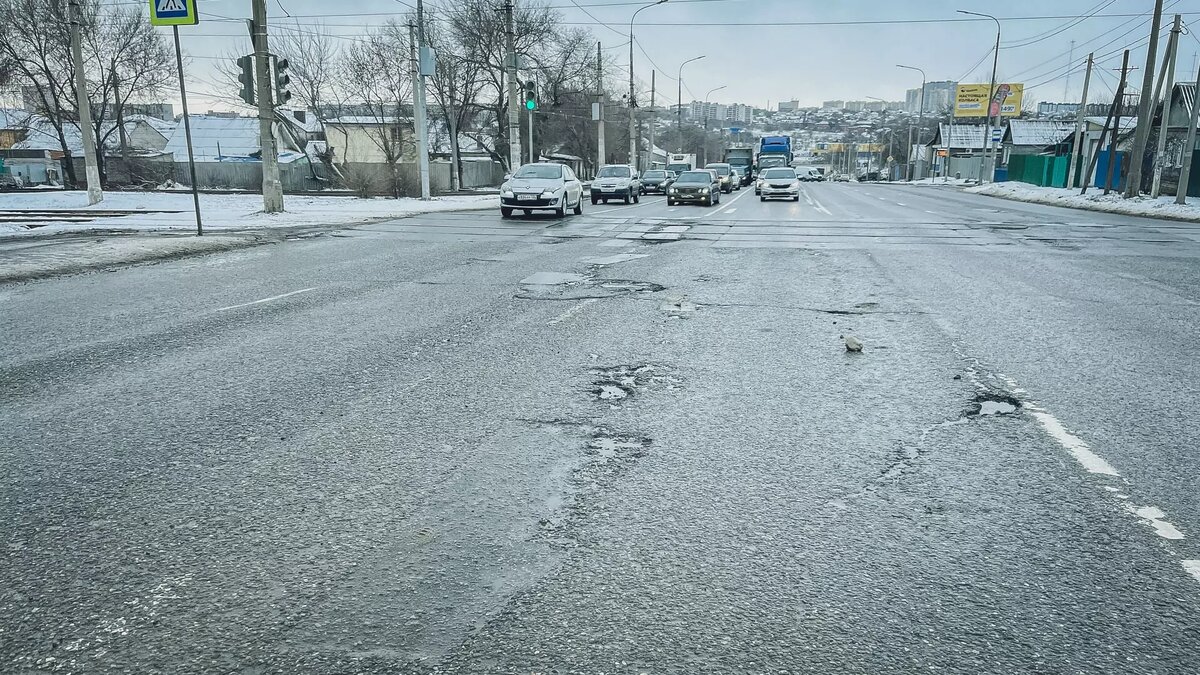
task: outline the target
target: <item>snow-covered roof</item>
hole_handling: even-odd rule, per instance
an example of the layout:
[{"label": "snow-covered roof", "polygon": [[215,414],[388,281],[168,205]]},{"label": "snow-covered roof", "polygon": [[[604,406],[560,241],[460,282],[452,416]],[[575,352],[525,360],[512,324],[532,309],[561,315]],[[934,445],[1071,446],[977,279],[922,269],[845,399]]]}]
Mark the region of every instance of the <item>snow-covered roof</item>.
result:
[{"label": "snow-covered roof", "polygon": [[[1183,112],[1183,117],[1177,121],[1181,126],[1188,126],[1190,123],[1190,119],[1196,103],[1196,96],[1197,92],[1195,83],[1175,83],[1173,90],[1173,99],[1172,110],[1177,104]],[[1173,127],[1177,122],[1173,116],[1171,123]]]},{"label": "snow-covered roof", "polygon": [[330,125],[370,125],[393,124],[399,122],[408,123],[412,123],[412,118],[407,117],[387,116],[375,117],[377,116],[343,116],[332,119],[326,123]]},{"label": "snow-covered roof", "polygon": [[[191,128],[193,150],[196,161],[216,161],[220,158],[235,157],[246,157],[259,152],[259,119],[250,117],[232,117],[201,115],[190,115],[189,119]],[[172,152],[179,162],[187,159],[187,149],[184,125],[180,123],[174,130],[164,148],[165,152]]]},{"label": "snow-covered roof", "polygon": [[[322,126],[316,115],[309,111],[300,111],[283,109],[278,111],[278,114],[292,124],[306,133],[318,133],[322,131]],[[299,119],[296,115],[297,112],[305,112],[304,120]]]},{"label": "snow-covered roof", "polygon": [[162,134],[165,138],[169,138],[175,129],[178,123],[173,121],[168,121],[146,115],[137,114],[123,116],[126,124],[142,122]]},{"label": "snow-covered roof", "polygon": [[1005,141],[1017,146],[1030,146],[1043,147],[1060,143],[1074,132],[1074,122],[1047,120],[1015,120],[1010,120],[1005,136]]},{"label": "snow-covered roof", "polygon": [[[1120,129],[1124,131],[1130,130],[1137,126],[1137,117],[1122,117],[1120,121]],[[1102,128],[1108,120],[1110,124],[1111,123],[1106,116],[1089,116],[1084,118],[1085,122]]]}]

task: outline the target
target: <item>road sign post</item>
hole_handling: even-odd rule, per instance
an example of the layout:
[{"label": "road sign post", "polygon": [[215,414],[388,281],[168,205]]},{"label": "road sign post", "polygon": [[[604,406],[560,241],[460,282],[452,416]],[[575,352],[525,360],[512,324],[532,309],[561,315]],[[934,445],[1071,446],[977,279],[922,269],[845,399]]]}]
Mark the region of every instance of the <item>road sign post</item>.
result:
[{"label": "road sign post", "polygon": [[184,75],[178,26],[183,25],[194,25],[198,23],[198,12],[195,4],[196,0],[150,0],[150,16],[151,24],[157,26],[168,26],[172,28],[181,98],[182,112],[188,156],[188,161],[195,215],[197,236],[203,236],[202,220],[198,194],[198,189]]}]

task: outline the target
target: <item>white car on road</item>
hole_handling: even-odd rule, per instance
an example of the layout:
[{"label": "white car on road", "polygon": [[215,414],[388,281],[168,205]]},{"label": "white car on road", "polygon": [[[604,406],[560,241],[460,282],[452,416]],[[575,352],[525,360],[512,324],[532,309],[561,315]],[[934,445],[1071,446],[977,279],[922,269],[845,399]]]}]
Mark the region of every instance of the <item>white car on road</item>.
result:
[{"label": "white car on road", "polygon": [[505,218],[511,217],[514,210],[521,210],[528,216],[535,210],[550,210],[560,217],[565,216],[568,207],[577,215],[582,214],[582,184],[570,168],[564,165],[553,163],[533,163],[521,166],[515,173],[508,177],[501,187],[501,215]]},{"label": "white car on road", "polygon": [[781,197],[790,199],[799,202],[800,183],[796,170],[789,167],[776,167],[764,170],[760,175],[756,190],[760,195],[760,200],[764,202],[771,198],[777,198]]}]

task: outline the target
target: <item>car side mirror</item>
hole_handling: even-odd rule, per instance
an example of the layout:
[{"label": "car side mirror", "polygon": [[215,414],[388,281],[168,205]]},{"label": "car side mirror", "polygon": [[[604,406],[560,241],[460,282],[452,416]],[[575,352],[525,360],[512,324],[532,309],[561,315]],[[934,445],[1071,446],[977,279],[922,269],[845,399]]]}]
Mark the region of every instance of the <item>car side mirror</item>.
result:
[{"label": "car side mirror", "polygon": [[504,176],[504,180],[506,181],[511,179],[512,175],[508,173],[507,172]]}]

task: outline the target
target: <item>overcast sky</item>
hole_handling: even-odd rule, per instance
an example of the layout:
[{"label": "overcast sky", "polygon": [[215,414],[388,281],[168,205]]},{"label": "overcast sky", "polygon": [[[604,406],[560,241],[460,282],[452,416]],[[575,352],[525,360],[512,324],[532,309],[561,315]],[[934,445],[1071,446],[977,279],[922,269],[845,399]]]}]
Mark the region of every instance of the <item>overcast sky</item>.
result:
[{"label": "overcast sky", "polygon": [[[1092,100],[1111,98],[1120,67],[1121,48],[1135,44],[1132,63],[1143,67],[1153,0],[1009,0],[1004,3],[956,0],[672,0],[641,12],[634,30],[641,48],[634,52],[639,90],[647,90],[656,64],[659,106],[676,99],[676,75],[681,61],[703,54],[706,58],[684,69],[684,100],[703,99],[708,90],[724,85],[710,100],[765,105],[795,98],[810,106],[826,100],[874,97],[902,101],[905,90],[920,85],[920,73],[895,68],[898,63],[924,68],[929,80],[988,81],[992,59],[987,55],[995,39],[995,23],[957,14],[957,9],[996,13],[1004,25],[997,79],[1034,85],[1026,100],[1063,101],[1071,40],[1075,41],[1074,59],[1080,71],[1089,50],[1105,56]],[[193,57],[189,82],[198,110],[229,107],[205,95],[216,85],[210,73],[216,59],[250,47],[244,23],[216,19],[249,17],[249,0],[200,0],[202,25],[182,28],[184,51]],[[329,32],[350,38],[394,12],[403,17],[411,0],[268,0],[271,22],[323,23]],[[547,0],[570,23],[588,27],[619,64],[608,74],[615,83],[627,80],[629,18],[640,5],[630,0]],[[1166,0],[1165,32],[1173,11],[1187,12],[1183,22],[1196,21],[1197,30],[1181,39],[1179,78],[1193,79],[1200,42],[1200,9],[1194,0]],[[1081,72],[1071,76],[1066,92],[1069,101],[1079,98],[1083,77]],[[1088,18],[1021,18],[1094,15]],[[1141,70],[1134,71],[1135,87],[1140,86]],[[431,6],[454,0],[426,0]]]}]

